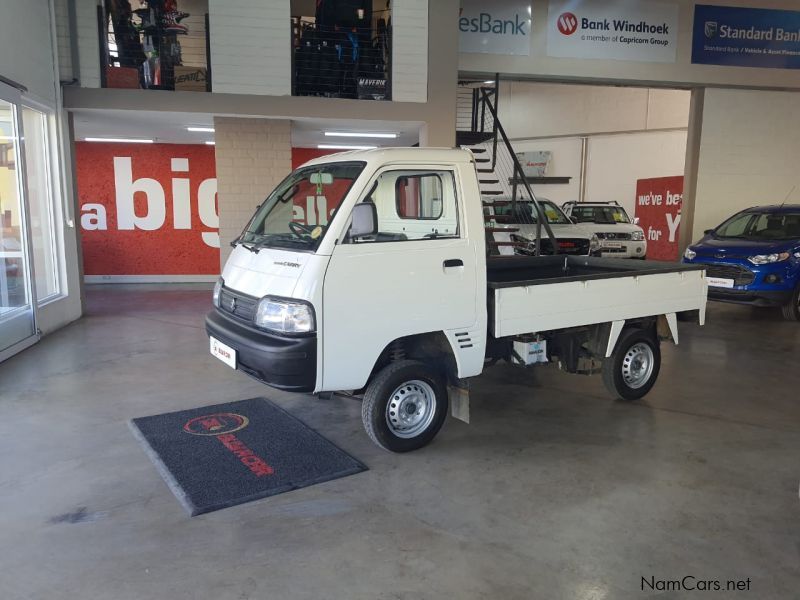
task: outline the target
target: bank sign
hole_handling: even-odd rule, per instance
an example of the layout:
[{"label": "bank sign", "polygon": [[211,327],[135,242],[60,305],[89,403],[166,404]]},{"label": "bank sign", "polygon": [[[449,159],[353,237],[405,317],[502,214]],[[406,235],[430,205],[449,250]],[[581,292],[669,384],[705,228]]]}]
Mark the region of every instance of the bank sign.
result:
[{"label": "bank sign", "polygon": [[675,62],[678,31],[678,5],[666,2],[648,2],[634,3],[624,0],[550,0],[548,10],[547,41],[547,54],[552,57],[591,59],[600,59],[668,63]]},{"label": "bank sign", "polygon": [[459,52],[515,55],[529,55],[531,43],[531,12],[532,6],[531,1],[507,0],[496,0],[490,3],[483,0],[461,0],[461,5],[458,23],[459,33]]},{"label": "bank sign", "polygon": [[800,12],[794,11],[702,5],[696,5],[694,17],[692,62],[698,64],[794,69],[800,68]]}]

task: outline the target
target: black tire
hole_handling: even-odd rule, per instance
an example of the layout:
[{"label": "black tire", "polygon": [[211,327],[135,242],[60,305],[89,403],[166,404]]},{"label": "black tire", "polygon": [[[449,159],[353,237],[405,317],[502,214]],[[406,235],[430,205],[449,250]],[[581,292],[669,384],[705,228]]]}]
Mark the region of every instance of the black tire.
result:
[{"label": "black tire", "polygon": [[[390,364],[377,373],[369,383],[366,389],[362,405],[362,420],[366,431],[374,443],[388,451],[401,453],[416,450],[431,442],[442,426],[447,416],[448,406],[447,388],[444,378],[439,372],[422,362],[410,360],[402,360]],[[393,430],[388,421],[391,410],[386,411],[391,402],[402,403],[401,394],[393,395],[405,382],[410,386],[409,394],[419,394],[421,398],[428,399],[428,409],[433,411],[429,421],[427,416],[422,422],[423,426],[410,437],[404,437],[395,433],[398,427]],[[425,383],[433,394],[433,401],[431,406],[429,392],[423,389],[425,386],[415,386],[414,381]]]},{"label": "black tire", "polygon": [[[616,398],[627,401],[634,401],[642,398],[651,390],[657,379],[660,369],[661,358],[659,342],[651,332],[642,329],[628,328],[623,331],[611,356],[604,360],[602,370],[604,384],[610,393]],[[633,360],[629,354],[639,343],[647,346],[652,356],[652,367],[645,381],[632,386],[627,382],[623,372],[626,361]],[[632,358],[637,361],[637,355]]]},{"label": "black tire", "polygon": [[795,322],[800,321],[800,285],[799,285],[792,294],[789,302],[782,307],[783,316],[785,320]]}]

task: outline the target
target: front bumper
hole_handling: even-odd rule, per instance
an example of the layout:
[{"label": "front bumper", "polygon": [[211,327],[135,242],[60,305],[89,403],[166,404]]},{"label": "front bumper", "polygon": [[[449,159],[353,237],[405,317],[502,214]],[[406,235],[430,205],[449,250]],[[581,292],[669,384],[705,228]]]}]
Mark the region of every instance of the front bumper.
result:
[{"label": "front bumper", "polygon": [[287,391],[308,393],[314,391],[316,385],[317,339],[315,334],[301,337],[291,337],[278,335],[255,329],[229,318],[216,308],[207,314],[205,323],[207,334],[234,348],[237,352],[237,369],[270,386]]},{"label": "front bumper", "polygon": [[712,300],[724,302],[749,305],[759,307],[771,307],[782,306],[788,303],[791,299],[792,291],[771,291],[749,290],[741,290],[724,288],[708,287],[708,298]]},{"label": "front bumper", "polygon": [[647,252],[647,245],[646,241],[642,241],[622,240],[617,242],[621,246],[613,248],[603,246],[604,240],[600,240],[601,246],[600,250],[602,258],[630,258],[645,259]]}]

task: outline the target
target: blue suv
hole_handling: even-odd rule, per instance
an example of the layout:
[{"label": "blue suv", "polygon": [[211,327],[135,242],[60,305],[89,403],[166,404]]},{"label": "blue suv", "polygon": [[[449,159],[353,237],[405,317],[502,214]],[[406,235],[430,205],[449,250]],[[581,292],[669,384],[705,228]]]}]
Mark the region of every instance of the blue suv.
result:
[{"label": "blue suv", "polygon": [[716,228],[705,232],[704,237],[686,250],[683,259],[685,263],[705,265],[710,299],[759,306],[781,306],[785,318],[792,321],[800,321],[800,205],[782,205],[749,208],[736,214]]}]

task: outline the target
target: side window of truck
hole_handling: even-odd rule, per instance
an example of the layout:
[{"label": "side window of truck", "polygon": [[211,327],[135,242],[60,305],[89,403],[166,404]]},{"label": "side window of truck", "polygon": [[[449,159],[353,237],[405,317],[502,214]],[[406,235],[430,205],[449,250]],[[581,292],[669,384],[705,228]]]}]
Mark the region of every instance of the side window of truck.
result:
[{"label": "side window of truck", "polygon": [[374,236],[358,240],[359,243],[376,242],[408,241],[459,236],[455,179],[454,172],[443,170],[394,170],[381,173],[376,179],[372,193],[363,201],[375,203],[378,219],[378,233]]}]

